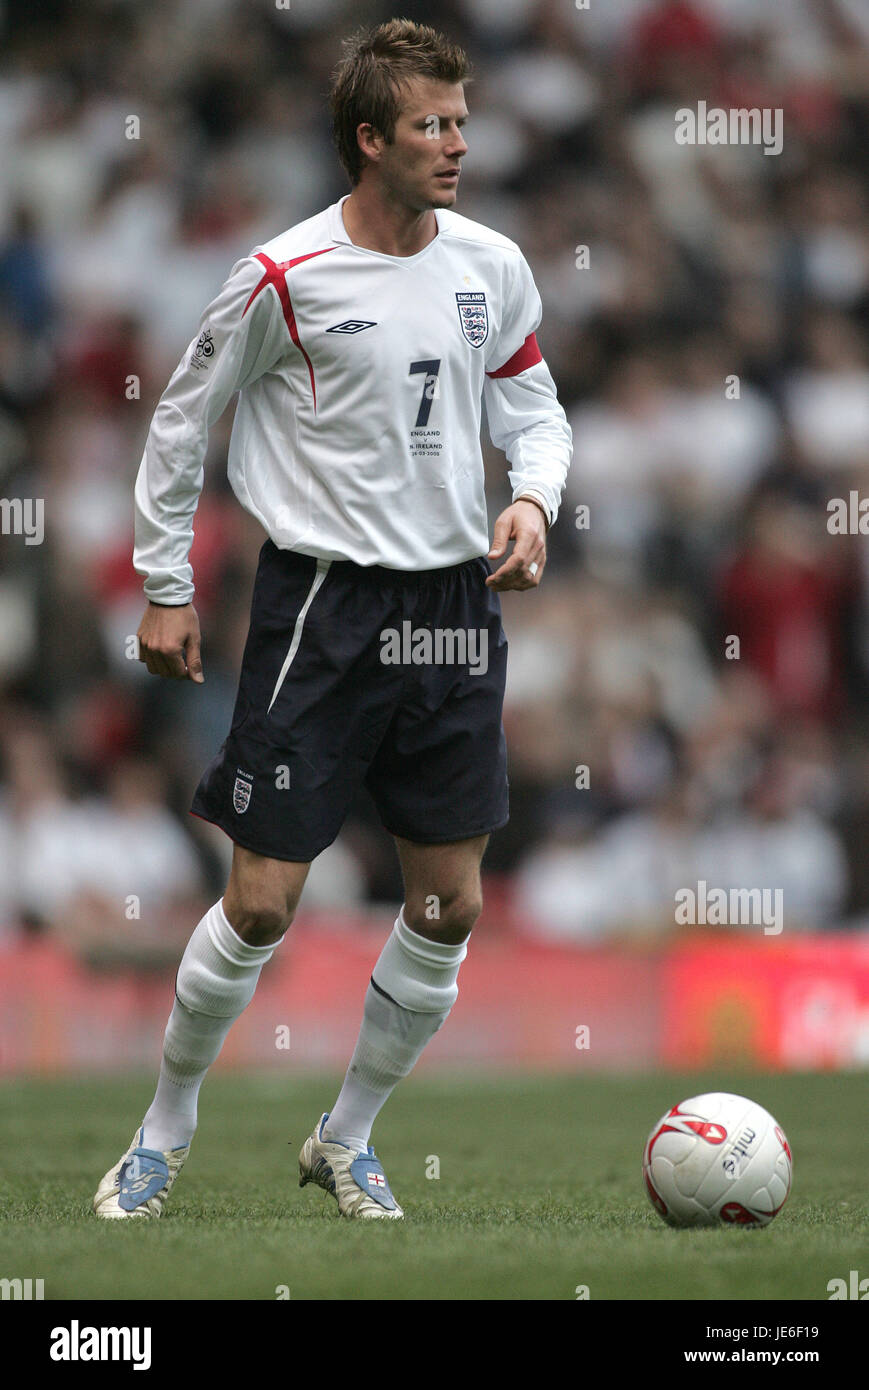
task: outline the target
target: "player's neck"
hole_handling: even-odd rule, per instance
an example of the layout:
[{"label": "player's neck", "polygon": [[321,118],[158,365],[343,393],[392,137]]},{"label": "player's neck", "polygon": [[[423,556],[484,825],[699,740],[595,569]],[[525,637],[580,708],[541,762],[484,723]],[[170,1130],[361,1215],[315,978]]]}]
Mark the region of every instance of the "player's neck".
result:
[{"label": "player's neck", "polygon": [[401,204],[388,201],[379,190],[359,184],[343,203],[342,210],[344,226],[352,242],[359,247],[398,257],[413,256],[425,248],[439,233],[433,209],[427,209],[420,212]]}]

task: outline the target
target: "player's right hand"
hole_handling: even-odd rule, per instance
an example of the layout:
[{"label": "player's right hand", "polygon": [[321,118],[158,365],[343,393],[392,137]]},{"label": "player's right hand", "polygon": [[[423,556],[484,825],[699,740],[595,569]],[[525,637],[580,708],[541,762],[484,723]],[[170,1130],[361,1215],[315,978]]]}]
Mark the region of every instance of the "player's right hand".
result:
[{"label": "player's right hand", "polygon": [[192,603],[179,607],[170,607],[149,602],[138,630],[139,659],[145,663],[149,672],[156,675],[178,679],[189,679],[197,683],[204,683],[201,656],[200,620]]}]

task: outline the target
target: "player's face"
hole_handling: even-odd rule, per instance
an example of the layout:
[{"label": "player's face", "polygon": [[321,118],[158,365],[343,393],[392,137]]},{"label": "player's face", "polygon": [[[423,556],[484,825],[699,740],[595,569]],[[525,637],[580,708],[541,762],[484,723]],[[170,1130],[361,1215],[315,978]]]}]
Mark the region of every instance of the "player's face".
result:
[{"label": "player's face", "polygon": [[455,202],[462,158],[468,149],[461,132],[468,115],[462,85],[436,82],[428,79],[417,78],[407,85],[405,101],[396,123],[393,144],[383,146],[379,169],[385,187],[393,198],[416,210],[451,207]]}]

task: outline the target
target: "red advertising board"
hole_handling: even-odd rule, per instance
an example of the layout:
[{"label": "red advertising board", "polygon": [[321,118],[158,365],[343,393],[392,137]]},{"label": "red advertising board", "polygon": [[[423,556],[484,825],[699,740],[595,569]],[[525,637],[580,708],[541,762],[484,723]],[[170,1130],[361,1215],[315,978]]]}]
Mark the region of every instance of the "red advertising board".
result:
[{"label": "red advertising board", "polygon": [[[447,1025],[435,1038],[421,1061],[422,1067],[479,1066],[506,1068],[637,1070],[664,1066],[682,1070],[724,1063],[776,1069],[854,1068],[869,1063],[869,938],[840,934],[786,940],[735,935],[730,928],[642,949],[578,948],[484,935],[474,941],[461,971],[459,1000]],[[0,1073],[53,1073],[154,1067],[172,997],[173,972],[107,971],[84,965],[55,943],[36,941],[18,945],[0,956]],[[355,1042],[367,980],[390,925],[346,919],[309,923],[284,945],[264,972],[254,1001],[231,1031],[218,1067],[345,1067]]]}]

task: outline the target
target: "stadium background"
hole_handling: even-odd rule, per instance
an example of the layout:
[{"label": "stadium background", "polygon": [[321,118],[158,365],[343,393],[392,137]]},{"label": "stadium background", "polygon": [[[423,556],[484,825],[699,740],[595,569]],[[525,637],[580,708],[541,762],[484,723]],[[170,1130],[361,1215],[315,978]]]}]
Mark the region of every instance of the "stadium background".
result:
[{"label": "stadium background", "polygon": [[[544,301],[541,343],[574,430],[576,455],[541,591],[503,599],[511,654],[506,716],[513,816],[487,852],[486,908],[465,967],[457,1010],[420,1064],[580,1069],[707,1065],[854,1069],[869,1060],[869,720],[869,539],[829,533],[827,502],[869,488],[869,220],[869,10],[858,0],[608,0],[583,11],[567,0],[446,0],[435,21],[466,46],[476,66],[458,211],[513,235],[528,256]],[[343,33],[392,14],[390,5],[293,0],[288,10],[258,0],[0,1],[0,495],[45,501],[44,543],[0,536],[0,1070],[8,1074],[155,1067],[175,966],[193,925],[224,888],[229,842],[185,813],[193,787],[228,729],[260,532],[231,496],[224,473],[231,409],[212,434],[193,554],[207,678],[203,687],[159,681],[129,656],[144,601],[131,563],[133,482],[152,411],[203,310],[240,254],[348,191],[330,143],[324,97]],[[396,857],[367,800],[360,797],[337,844],[315,864],[295,928],[217,1066],[343,1067],[353,1044],[365,980],[402,896]],[[704,100],[711,106],[782,108],[784,149],[676,145],[674,110]],[[782,890],[784,931],[676,925],[673,893],[698,885]],[[504,458],[486,445],[490,518],[509,502]],[[397,11],[427,21],[427,6],[406,2]],[[573,524],[578,505],[590,508],[588,529]],[[724,655],[731,634],[740,636],[739,660]]]}]

